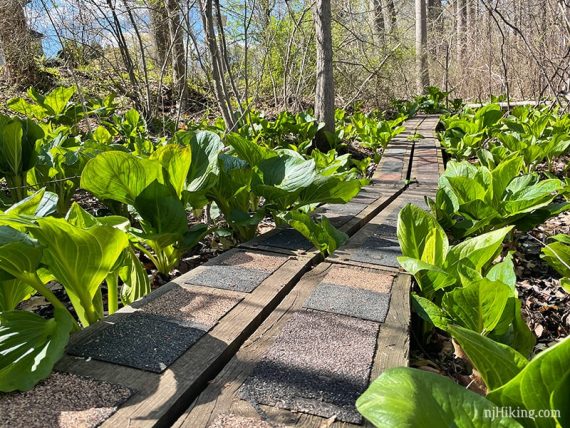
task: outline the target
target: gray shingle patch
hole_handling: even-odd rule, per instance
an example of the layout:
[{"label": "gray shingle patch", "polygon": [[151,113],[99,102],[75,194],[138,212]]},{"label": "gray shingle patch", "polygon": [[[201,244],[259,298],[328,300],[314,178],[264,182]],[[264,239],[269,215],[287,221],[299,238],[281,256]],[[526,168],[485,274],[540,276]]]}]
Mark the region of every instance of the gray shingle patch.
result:
[{"label": "gray shingle patch", "polygon": [[79,427],[94,428],[99,426],[114,413],[121,404],[131,396],[131,391],[125,387],[71,374],[54,372],[49,377],[38,384],[29,392],[0,394],[0,426],[14,428],[18,427],[35,428],[55,427],[64,428],[74,428]]},{"label": "gray shingle patch", "polygon": [[292,250],[308,250],[313,247],[312,243],[297,231],[293,229],[282,229],[275,233],[270,233],[263,236],[256,242],[261,245]]},{"label": "gray shingle patch", "polygon": [[379,324],[374,322],[319,311],[301,310],[291,317],[283,329],[280,335],[243,385],[240,391],[241,397],[255,404],[264,404],[328,418],[334,416],[340,421],[359,423],[363,420],[355,408],[355,402],[367,386],[373,361]]},{"label": "gray shingle patch", "polygon": [[193,270],[187,278],[185,282],[187,284],[198,285],[236,291],[249,293],[259,286],[272,273],[261,270],[243,268],[236,266],[214,265],[204,265]]},{"label": "gray shingle patch", "polygon": [[222,291],[197,286],[188,288],[179,286],[175,286],[173,289],[154,299],[140,308],[142,312],[164,317],[169,321],[176,322],[184,326],[208,330],[215,326],[221,318],[243,299],[243,295],[226,291]]},{"label": "gray shingle patch", "polygon": [[182,326],[176,323],[166,321],[163,317],[137,312],[126,315],[110,327],[102,329],[71,347],[68,353],[74,355],[132,367],[143,370],[159,373],[163,371],[205,334],[205,330]]},{"label": "gray shingle patch", "polygon": [[367,204],[357,203],[351,203],[344,204],[328,204],[322,207],[325,211],[325,216],[329,213],[337,214],[350,215],[355,215],[359,213],[367,207]]},{"label": "gray shingle patch", "polygon": [[397,237],[397,226],[390,224],[383,223],[381,224],[372,225],[369,227],[373,228],[373,232],[374,236],[387,238],[396,239]]},{"label": "gray shingle patch", "polygon": [[351,257],[351,260],[367,263],[393,267],[400,267],[396,257],[401,256],[401,250],[397,240],[375,236],[371,236],[364,241],[361,247],[354,251]]},{"label": "gray shingle patch", "polygon": [[387,173],[392,172],[396,173],[401,171],[403,167],[403,162],[401,161],[387,161],[380,165],[380,172]]},{"label": "gray shingle patch", "polygon": [[384,322],[387,314],[390,300],[390,294],[383,293],[379,293],[368,290],[325,283],[321,283],[314,291],[304,306],[308,308],[379,322]]}]

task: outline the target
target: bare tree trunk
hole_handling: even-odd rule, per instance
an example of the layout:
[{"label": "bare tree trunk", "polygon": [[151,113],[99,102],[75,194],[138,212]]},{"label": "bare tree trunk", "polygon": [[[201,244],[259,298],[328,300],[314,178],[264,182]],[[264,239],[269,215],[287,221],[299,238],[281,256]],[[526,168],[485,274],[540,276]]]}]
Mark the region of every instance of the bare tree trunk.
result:
[{"label": "bare tree trunk", "polygon": [[235,118],[231,106],[231,100],[225,84],[223,73],[222,60],[220,57],[220,51],[217,42],[215,32],[215,26],[213,14],[213,0],[201,0],[201,12],[203,24],[206,34],[206,41],[211,59],[213,84],[214,92],[220,110],[228,129],[233,129],[236,124]]},{"label": "bare tree trunk", "polygon": [[34,47],[34,42],[33,37],[28,26],[21,1],[17,0],[0,0],[0,42],[4,56],[6,76],[9,82],[23,87],[37,84],[41,81],[42,74],[37,66],[34,58],[36,54]]},{"label": "bare tree trunk", "polygon": [[461,70],[464,55],[465,43],[464,37],[465,35],[466,11],[466,0],[456,0],[456,28],[457,50],[457,60],[459,69]]},{"label": "bare tree trunk", "polygon": [[186,110],[188,101],[187,72],[186,61],[186,53],[184,41],[184,33],[181,24],[181,10],[179,0],[166,0],[165,5],[168,15],[168,25],[169,37],[172,47],[172,64],[174,91],[177,101],[177,107],[178,111],[182,112]]},{"label": "bare tree trunk", "polygon": [[385,32],[386,30],[383,11],[382,0],[372,0],[371,4],[373,11],[373,21],[374,35],[376,39],[378,44],[383,44]]},{"label": "bare tree trunk", "polygon": [[429,70],[428,63],[427,40],[427,19],[426,0],[415,0],[416,30],[416,56],[417,78],[417,87],[418,93],[423,93],[426,87],[429,86]]},{"label": "bare tree trunk", "polygon": [[167,65],[169,50],[171,42],[170,37],[168,12],[166,8],[163,0],[149,0],[147,3],[147,7],[149,11],[150,21],[150,25],[156,51],[156,62],[161,69]]},{"label": "bare tree trunk", "polygon": [[[314,17],[317,43],[316,48],[317,57],[316,60],[316,80],[315,103],[315,114],[317,119],[325,124],[323,131],[334,132],[335,126],[335,103],[334,90],[332,36],[331,21],[332,21],[331,4],[331,0],[316,0],[314,12]],[[317,148],[323,152],[330,148],[328,143],[323,133],[317,139]]]},{"label": "bare tree trunk", "polygon": [[386,24],[390,24],[384,26],[389,29],[390,33],[396,32],[397,26],[397,15],[394,0],[383,0],[387,2],[386,3],[385,12],[386,20]]}]

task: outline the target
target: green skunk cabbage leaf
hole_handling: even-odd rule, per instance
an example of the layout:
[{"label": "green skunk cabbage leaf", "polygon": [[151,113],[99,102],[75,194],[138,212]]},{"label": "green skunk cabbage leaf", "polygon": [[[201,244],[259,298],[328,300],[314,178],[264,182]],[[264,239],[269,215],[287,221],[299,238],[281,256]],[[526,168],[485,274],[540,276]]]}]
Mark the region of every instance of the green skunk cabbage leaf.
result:
[{"label": "green skunk cabbage leaf", "polygon": [[38,242],[27,235],[8,226],[0,226],[0,269],[13,277],[20,278],[22,274],[35,272],[41,261],[43,251]]},{"label": "green skunk cabbage leaf", "polygon": [[88,161],[81,175],[81,187],[91,192],[100,199],[109,199],[132,205],[141,192],[154,181],[164,182],[162,168],[159,161],[139,158],[129,153],[118,151],[109,151],[100,154]]},{"label": "green skunk cabbage leaf", "polygon": [[559,384],[554,390],[551,395],[551,408],[555,409],[560,411],[560,415],[555,417],[559,427],[566,427],[570,426],[570,408],[568,405],[568,397],[570,397],[570,372],[565,375],[565,376],[559,383]]},{"label": "green skunk cabbage leaf", "polygon": [[124,256],[122,262],[122,266],[119,270],[119,275],[123,282],[123,285],[121,289],[121,299],[124,305],[128,305],[150,293],[151,289],[150,281],[145,268],[139,260],[133,250],[130,247],[124,250]]},{"label": "green skunk cabbage leaf", "polygon": [[13,280],[0,281],[0,312],[5,311],[10,311],[15,309],[19,303],[30,298],[37,291],[25,282],[19,279],[11,279]]},{"label": "green skunk cabbage leaf", "polygon": [[23,146],[22,142],[23,132],[21,124],[19,120],[13,120],[3,125],[0,130],[0,155],[0,171],[6,174],[15,175],[20,174],[23,170]]},{"label": "green skunk cabbage leaf", "polygon": [[508,196],[508,199],[503,202],[502,207],[507,214],[514,215],[533,211],[546,206],[554,199],[555,195],[562,187],[562,183],[557,179],[549,179],[547,180],[543,180],[537,183],[519,190]]},{"label": "green skunk cabbage leaf", "polygon": [[444,231],[435,218],[424,210],[408,203],[400,212],[398,220],[397,234],[403,256],[409,257],[420,260],[431,265],[442,266],[449,249],[449,245],[447,237]]},{"label": "green skunk cabbage leaf", "polygon": [[447,330],[450,320],[448,315],[438,306],[430,300],[420,296],[415,293],[412,293],[412,304],[415,312],[424,320],[432,323],[436,327],[445,331]]},{"label": "green skunk cabbage leaf", "polygon": [[502,199],[505,191],[513,179],[519,175],[523,165],[523,159],[519,157],[515,157],[513,158],[502,162],[491,172],[492,176],[493,204],[498,204]]},{"label": "green skunk cabbage leaf", "polygon": [[57,194],[47,191],[43,188],[12,206],[6,211],[6,214],[39,217],[44,217],[56,211],[58,198]]},{"label": "green skunk cabbage leaf", "polygon": [[496,282],[486,279],[482,279],[474,282],[465,287],[459,287],[447,293],[443,296],[442,305],[443,309],[457,322],[463,326],[479,333],[487,334],[493,330],[501,320],[503,313],[506,309],[508,300],[512,296],[512,292],[509,286],[500,282]]},{"label": "green skunk cabbage leaf", "polygon": [[202,131],[195,134],[188,132],[180,133],[176,134],[176,138],[181,144],[189,146],[191,150],[191,161],[187,179],[187,190],[190,192],[198,192],[207,190],[216,184],[219,173],[218,155],[223,151],[224,147],[218,135],[212,132],[206,131]]},{"label": "green skunk cabbage leaf", "polygon": [[49,92],[43,99],[43,104],[48,107],[53,111],[49,112],[53,115],[59,115],[63,113],[69,102],[75,93],[75,89],[72,85],[71,87],[58,87]]},{"label": "green skunk cabbage leaf", "polygon": [[481,270],[488,262],[492,261],[497,253],[500,249],[503,241],[506,236],[511,230],[513,226],[510,226],[490,232],[468,239],[453,247],[449,251],[446,262],[446,266],[450,268],[454,267],[463,259],[468,259],[473,265],[476,270]]},{"label": "green skunk cabbage leaf", "polygon": [[133,204],[137,211],[143,219],[143,227],[145,231],[144,238],[159,242],[161,247],[169,245],[175,242],[188,228],[186,213],[184,206],[177,197],[172,187],[155,181],[151,184],[138,195]]},{"label": "green skunk cabbage leaf", "polygon": [[31,390],[35,384],[49,376],[55,364],[63,355],[73,325],[72,320],[68,314],[56,308],[54,318],[47,320],[31,312],[21,311],[12,311],[0,312],[0,391],[5,392]]},{"label": "green skunk cabbage leaf", "polygon": [[461,347],[473,365],[480,374],[486,385],[489,390],[497,388],[505,384],[513,378],[527,365],[528,361],[524,356],[511,347],[493,340],[474,331],[459,326],[451,325],[446,330]]},{"label": "green skunk cabbage leaf", "polygon": [[299,232],[319,249],[324,254],[331,254],[348,239],[347,235],[332,226],[327,218],[323,217],[320,221],[315,221],[307,214],[297,210],[293,210],[285,214],[283,218],[288,224]]},{"label": "green skunk cabbage leaf", "polygon": [[[566,338],[561,342],[547,349],[531,360],[521,372],[507,383],[489,393],[488,398],[500,406],[518,407],[535,411],[537,415],[540,409],[550,409],[552,395],[561,388],[561,382],[568,378],[570,371],[570,338]],[[528,427],[556,427],[556,422],[554,418],[540,418],[533,419],[522,419],[521,423]],[[566,411],[570,406],[570,395],[557,396],[553,403]]]},{"label": "green skunk cabbage leaf", "polygon": [[103,317],[103,310],[100,293],[100,285],[113,268],[115,263],[129,243],[127,236],[124,232],[109,226],[95,226],[85,229],[74,226],[62,219],[50,218],[38,219],[39,228],[33,230],[33,235],[45,246],[43,262],[57,279],[64,287],[73,305],[82,324],[86,327]]},{"label": "green skunk cabbage leaf", "polygon": [[299,203],[296,205],[299,207],[316,203],[344,203],[348,202],[358,194],[362,186],[360,181],[356,179],[352,180],[344,178],[332,176],[322,176],[318,178],[306,188],[302,190],[299,196]]},{"label": "green skunk cabbage leaf", "polygon": [[449,274],[444,270],[438,267],[421,261],[416,259],[403,256],[399,256],[398,261],[403,269],[413,275],[416,279],[421,290],[424,295],[429,296],[434,292],[440,289],[443,289],[453,285],[457,282],[457,279]]},{"label": "green skunk cabbage leaf", "polygon": [[484,418],[484,411],[491,412],[496,408],[491,401],[456,384],[451,380],[439,375],[411,368],[394,368],[388,370],[375,380],[359,399],[356,403],[357,410],[369,421],[378,428],[391,427],[406,428],[429,427],[484,428],[506,427],[513,428],[522,426],[513,419],[504,417],[490,418]]},{"label": "green skunk cabbage leaf", "polygon": [[186,182],[191,163],[191,151],[190,147],[184,147],[174,144],[170,144],[159,148],[150,156],[150,159],[154,159],[159,161],[168,174],[168,180],[175,190],[179,200],[186,186]]},{"label": "green skunk cabbage leaf", "polygon": [[266,198],[271,203],[276,205],[278,209],[287,209],[298,197],[302,189],[309,187],[315,181],[317,177],[314,160],[306,160],[300,157],[283,154],[279,156],[263,160],[258,166],[258,174],[253,177],[252,184],[252,188],[255,193]]},{"label": "green skunk cabbage leaf", "polygon": [[559,241],[555,241],[550,243],[543,248],[542,249],[542,256],[552,268],[554,268],[562,277],[570,277],[570,245],[564,243]]},{"label": "green skunk cabbage leaf", "polygon": [[252,167],[259,165],[263,160],[275,156],[274,152],[255,141],[249,140],[235,133],[232,133],[226,136],[226,142],[232,147],[234,151],[239,157],[247,162]]},{"label": "green skunk cabbage leaf", "polygon": [[496,264],[491,267],[487,273],[486,278],[492,281],[499,281],[509,286],[515,292],[516,281],[516,277],[512,254],[510,252],[502,262]]},{"label": "green skunk cabbage leaf", "polygon": [[94,217],[75,202],[74,202],[66,215],[65,219],[72,225],[84,229],[99,225],[104,225],[111,226],[126,232],[130,226],[130,222],[127,218],[120,216],[113,216],[115,215],[100,217]]}]

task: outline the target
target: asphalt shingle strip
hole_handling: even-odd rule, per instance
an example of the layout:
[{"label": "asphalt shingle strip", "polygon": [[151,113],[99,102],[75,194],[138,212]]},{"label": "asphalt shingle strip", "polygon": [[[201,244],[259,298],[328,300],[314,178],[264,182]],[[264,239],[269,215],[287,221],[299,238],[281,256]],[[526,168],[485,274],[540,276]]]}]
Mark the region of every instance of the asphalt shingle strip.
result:
[{"label": "asphalt shingle strip", "polygon": [[187,277],[185,283],[241,292],[250,293],[262,283],[265,279],[271,275],[271,272],[257,269],[249,269],[236,266],[214,265],[203,265],[191,271]]},{"label": "asphalt shingle strip", "polygon": [[325,283],[356,288],[382,293],[390,293],[395,275],[389,272],[351,266],[333,265],[321,282]]},{"label": "asphalt shingle strip", "polygon": [[48,427],[73,428],[79,427],[90,428],[97,427],[112,415],[121,404],[131,396],[131,391],[125,387],[71,374],[54,372],[49,377],[38,384],[32,390],[20,393],[0,394],[0,426],[7,427],[41,428]]},{"label": "asphalt shingle strip", "polygon": [[167,321],[164,317],[138,312],[134,312],[126,315],[118,320],[115,324],[100,330],[75,344],[68,350],[69,354],[86,358],[90,358],[153,372],[161,373],[191,346],[195,343],[206,333],[205,329],[186,327],[174,322]]},{"label": "asphalt shingle strip", "polygon": [[367,386],[373,361],[379,324],[374,322],[319,311],[301,310],[292,316],[283,329],[280,335],[243,385],[240,391],[240,397],[255,404],[264,404],[329,418],[335,415],[338,420],[354,423],[361,423],[362,419],[355,407],[355,402]]},{"label": "asphalt shingle strip", "polygon": [[320,283],[305,304],[306,308],[344,315],[367,320],[379,322],[384,322],[388,311],[390,300],[390,294],[376,292],[360,288],[351,287],[325,283]]},{"label": "asphalt shingle strip", "polygon": [[176,322],[184,326],[199,328],[208,330],[215,326],[221,318],[243,299],[243,295],[229,292],[224,292],[213,289],[208,289],[201,287],[183,287],[176,285],[173,289],[152,300],[141,308],[142,312],[164,317],[171,321]]},{"label": "asphalt shingle strip", "polygon": [[258,238],[255,243],[259,245],[263,245],[271,247],[280,248],[290,250],[302,250],[306,251],[312,248],[313,244],[297,231],[293,229],[282,229],[276,232],[269,233]]},{"label": "asphalt shingle strip", "polygon": [[248,251],[240,251],[232,252],[230,251],[219,256],[211,261],[209,264],[216,265],[233,266],[243,268],[261,270],[267,272],[272,272],[278,269],[287,260],[287,256],[271,255]]},{"label": "asphalt shingle strip", "polygon": [[374,236],[370,236],[363,242],[362,246],[353,252],[350,258],[350,260],[383,266],[396,267],[400,266],[396,258],[401,255],[401,250],[397,240]]}]

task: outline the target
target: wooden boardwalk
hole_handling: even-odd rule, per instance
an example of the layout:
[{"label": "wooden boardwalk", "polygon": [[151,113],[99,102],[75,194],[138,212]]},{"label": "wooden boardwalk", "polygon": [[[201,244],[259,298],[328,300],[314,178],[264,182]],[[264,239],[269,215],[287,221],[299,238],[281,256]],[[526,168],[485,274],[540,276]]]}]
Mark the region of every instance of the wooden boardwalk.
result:
[{"label": "wooden boardwalk", "polygon": [[[365,187],[356,199],[345,205],[324,205],[316,215],[325,215],[351,239],[326,261],[295,230],[279,229],[245,244],[176,279],[136,304],[123,310],[75,336],[66,356],[57,366],[57,370],[129,387],[132,394],[102,426],[111,427],[176,426],[180,427],[305,426],[352,426],[359,420],[350,397],[334,395],[336,390],[357,392],[386,368],[408,364],[409,293],[412,279],[399,270],[396,260],[399,249],[396,236],[397,213],[408,201],[422,205],[424,196],[433,196],[443,165],[434,131],[438,118],[427,116],[407,120],[407,131],[390,143],[369,186]],[[322,347],[322,360],[303,355],[304,348],[319,355],[318,345]],[[340,371],[319,374],[329,364]],[[359,375],[352,378],[351,367],[353,360]],[[294,355],[282,355],[280,346],[290,350]],[[351,332],[363,340],[351,340]],[[327,385],[321,389],[319,378]],[[410,138],[421,133],[421,139]],[[311,379],[305,386],[303,379]]]}]

